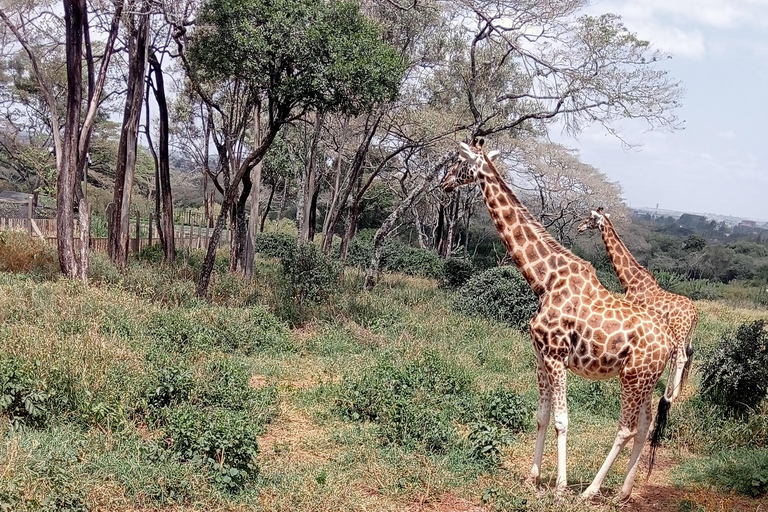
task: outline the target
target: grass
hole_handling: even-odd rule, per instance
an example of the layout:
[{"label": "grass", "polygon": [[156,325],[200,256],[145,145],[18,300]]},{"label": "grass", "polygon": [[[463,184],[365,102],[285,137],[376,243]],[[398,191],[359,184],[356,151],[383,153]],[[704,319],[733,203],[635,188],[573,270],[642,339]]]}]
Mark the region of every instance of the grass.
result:
[{"label": "grass", "polygon": [[[214,277],[210,300],[198,301],[192,293],[198,255],[193,253],[170,270],[134,261],[124,276],[97,259],[90,287],[25,271],[0,274],[0,359],[22,361],[29,377],[25,387],[46,393],[44,422],[12,428],[8,416],[0,416],[0,506],[12,509],[128,510],[159,508],[221,510],[450,510],[484,506],[488,510],[618,510],[615,500],[629,455],[625,449],[604,484],[605,498],[595,504],[583,504],[575,495],[591,481],[613,443],[618,415],[618,384],[613,381],[593,383],[569,376],[569,494],[557,498],[552,491],[556,469],[554,434],[550,429],[546,447],[541,490],[533,491],[522,482],[529,472],[535,435],[536,380],[533,349],[526,332],[453,312],[453,292],[439,288],[434,280],[390,274],[371,292],[361,289],[362,273],[349,267],[336,291],[293,330],[274,314],[280,311],[280,265],[274,260],[257,258],[256,277],[249,283],[220,271]],[[760,410],[744,423],[718,418],[697,397],[698,375],[694,372],[685,399],[673,409],[666,452],[692,466],[726,450],[764,450],[768,441],[768,410]],[[723,334],[747,320],[768,316],[764,311],[699,300],[701,319],[695,342],[698,359],[711,351]],[[683,466],[677,482],[692,491],[706,486],[723,489]],[[246,468],[255,461],[256,470],[225,483],[222,467]]]}]

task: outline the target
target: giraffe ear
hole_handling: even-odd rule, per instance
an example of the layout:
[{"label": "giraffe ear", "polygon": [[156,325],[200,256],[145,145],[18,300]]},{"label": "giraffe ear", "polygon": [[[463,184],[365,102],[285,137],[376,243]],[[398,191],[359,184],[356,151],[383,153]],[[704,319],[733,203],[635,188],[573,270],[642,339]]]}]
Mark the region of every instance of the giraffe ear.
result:
[{"label": "giraffe ear", "polygon": [[500,152],[496,150],[491,150],[493,151],[488,152],[487,157],[489,161],[494,162],[496,161],[500,154]]},{"label": "giraffe ear", "polygon": [[608,213],[604,214],[605,218],[610,218],[610,214],[606,214]]},{"label": "giraffe ear", "polygon": [[462,142],[460,143],[459,154],[460,158],[466,161],[473,162],[475,161],[475,154],[468,145]]}]

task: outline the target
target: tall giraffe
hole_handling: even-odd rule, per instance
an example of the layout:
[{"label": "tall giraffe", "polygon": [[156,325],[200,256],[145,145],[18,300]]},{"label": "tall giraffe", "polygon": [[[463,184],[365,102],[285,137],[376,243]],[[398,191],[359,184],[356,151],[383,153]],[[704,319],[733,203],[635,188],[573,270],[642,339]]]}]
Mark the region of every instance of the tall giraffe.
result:
[{"label": "tall giraffe", "polygon": [[678,396],[685,382],[690,364],[690,357],[693,352],[692,340],[698,320],[697,311],[692,300],[686,297],[674,294],[660,287],[652,274],[638,263],[619,236],[608,215],[603,212],[603,208],[600,208],[579,224],[578,232],[582,233],[588,230],[599,229],[606,247],[607,252],[629,301],[647,308],[653,308],[668,316],[670,328],[675,340],[670,366],[676,372],[669,377],[664,395],[661,400],[655,427],[652,436],[652,448],[656,448],[660,442],[666,420],[666,414],[670,406]]},{"label": "tall giraffe", "polygon": [[497,171],[494,162],[499,153],[495,151],[485,154],[482,140],[469,145],[461,143],[459,152],[460,160],[448,173],[441,184],[445,192],[451,192],[461,185],[478,182],[491,217],[517,267],[539,298],[539,310],[530,323],[530,331],[537,358],[537,376],[539,393],[537,438],[530,478],[536,484],[539,480],[547,428],[553,408],[557,445],[557,491],[567,486],[566,463],[566,441],[568,426],[566,394],[566,369],[588,379],[601,380],[618,376],[621,384],[621,411],[618,430],[612,449],[592,482],[582,494],[586,499],[598,493],[605,476],[622,449],[630,439],[634,441],[626,477],[621,490],[622,499],[628,498],[633,486],[640,455],[646,441],[651,419],[652,391],[667,364],[674,341],[664,318],[658,311],[645,309],[613,295],[601,285],[592,266],[559,244],[522,204]]}]

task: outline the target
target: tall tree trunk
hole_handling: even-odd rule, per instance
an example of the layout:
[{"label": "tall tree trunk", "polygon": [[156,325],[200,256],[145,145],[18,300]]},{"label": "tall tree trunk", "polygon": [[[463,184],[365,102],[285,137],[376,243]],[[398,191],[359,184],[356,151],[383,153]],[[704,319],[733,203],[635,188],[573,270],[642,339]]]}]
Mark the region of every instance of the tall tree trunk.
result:
[{"label": "tall tree trunk", "polygon": [[[359,184],[363,171],[363,167],[371,144],[384,114],[378,113],[370,116],[368,120],[372,123],[366,126],[363,140],[356,152],[350,167],[350,178],[346,187],[342,190],[338,200],[336,209],[329,213],[328,230],[324,232],[323,252],[329,253],[332,243],[332,234],[335,232],[349,198],[355,186]],[[346,228],[345,233],[349,232],[349,223]],[[344,244],[344,240],[342,240],[342,247]]]},{"label": "tall tree trunk", "polygon": [[154,197],[155,209],[155,220],[159,240],[160,238],[161,247],[165,247],[165,240],[161,218],[160,193],[161,188],[160,175],[160,168],[159,159],[152,140],[151,131],[150,98],[150,92],[152,85],[151,70],[147,77],[146,91],[145,96],[145,136],[149,150],[152,156],[155,170],[155,193]]},{"label": "tall tree trunk", "polygon": [[324,254],[329,255],[332,244],[333,233],[329,231],[332,213],[337,209],[337,204],[340,193],[341,183],[341,164],[342,160],[341,153],[341,149],[338,150],[335,168],[335,176],[331,199],[327,207],[322,229],[323,237],[322,247]]},{"label": "tall tree trunk", "polygon": [[312,195],[310,203],[308,221],[308,237],[309,241],[314,241],[314,238],[316,230],[317,204],[320,188],[318,182],[314,188],[314,192]]},{"label": "tall tree trunk", "polygon": [[[112,259],[121,270],[126,267],[130,226],[130,207],[136,160],[139,122],[141,115],[141,105],[143,94],[143,82],[147,57],[148,17],[148,3],[142,1],[138,18],[138,23],[129,29],[129,69],[127,85],[127,93],[121,135],[118,147],[118,157],[115,174],[115,188],[113,198],[115,212],[112,219],[112,238],[109,242],[110,254]],[[131,18],[131,26],[135,22]]]},{"label": "tall tree trunk", "polygon": [[279,224],[281,220],[287,198],[287,196],[289,185],[289,181],[287,178],[283,180],[284,182],[283,190],[281,196],[278,209],[278,213],[275,221]]},{"label": "tall tree trunk", "polygon": [[[170,178],[169,131],[169,113],[164,84],[164,77],[162,67],[154,52],[149,55],[148,62],[154,74],[154,95],[158,106],[159,122],[159,176],[160,186],[159,190],[162,200],[162,221],[164,237],[163,242],[164,262],[171,265],[175,260],[175,240],[172,192]],[[149,125],[149,116],[147,116],[147,125]]]},{"label": "tall tree trunk", "polygon": [[[260,224],[260,205],[262,170],[262,163],[261,161],[254,166],[252,182],[250,214],[249,218],[248,229],[249,240],[245,246],[244,263],[244,276],[251,276],[253,272],[255,238],[259,230]],[[254,110],[253,123],[254,148],[259,145],[261,138],[261,115],[260,106],[258,103]]]},{"label": "tall tree trunk", "polygon": [[62,272],[69,278],[74,279],[78,277],[78,268],[74,248],[74,223],[73,209],[74,187],[76,183],[79,151],[78,153],[82,93],[83,17],[87,8],[85,0],[64,0],[65,38],[67,81],[67,109],[62,146],[61,164],[57,181],[57,251]]},{"label": "tall tree trunk", "polygon": [[297,212],[298,234],[298,239],[299,243],[306,242],[310,240],[310,223],[312,198],[315,188],[317,160],[317,149],[323,124],[323,116],[316,112],[314,127],[307,154],[307,158],[303,174],[300,181],[299,200]]}]

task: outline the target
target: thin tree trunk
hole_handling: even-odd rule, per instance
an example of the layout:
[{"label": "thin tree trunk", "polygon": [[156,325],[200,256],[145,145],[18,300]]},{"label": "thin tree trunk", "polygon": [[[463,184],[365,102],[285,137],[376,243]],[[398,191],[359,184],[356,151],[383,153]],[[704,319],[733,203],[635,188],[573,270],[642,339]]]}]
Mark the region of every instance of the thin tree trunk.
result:
[{"label": "thin tree trunk", "polygon": [[[162,241],[164,254],[164,262],[171,265],[175,260],[175,230],[173,218],[173,202],[170,178],[169,129],[169,114],[164,82],[162,66],[153,51],[149,56],[148,61],[151,69],[154,73],[154,94],[158,106],[159,122],[159,173],[160,186],[159,190],[162,201],[162,221],[164,237]],[[147,124],[149,124],[149,116],[147,116]]]},{"label": "thin tree trunk", "polygon": [[[252,183],[250,213],[248,227],[248,242],[245,246],[244,263],[244,275],[250,277],[253,272],[254,251],[255,239],[260,226],[260,206],[262,163],[261,161],[254,166]],[[259,145],[261,138],[261,118],[260,105],[257,103],[253,116],[254,148]]]},{"label": "thin tree trunk", "polygon": [[276,219],[276,223],[279,224],[281,220],[287,198],[287,195],[289,186],[289,182],[287,178],[283,180],[284,182],[283,190],[279,204],[278,213]]},{"label": "thin tree trunk", "polygon": [[66,68],[67,72],[67,110],[60,168],[57,183],[57,251],[62,272],[69,278],[74,279],[79,275],[74,250],[73,202],[75,181],[77,176],[80,121],[80,110],[82,95],[83,16],[87,8],[85,0],[64,0]]},{"label": "thin tree trunk", "polygon": [[160,177],[160,166],[158,156],[153,143],[151,135],[150,97],[150,91],[152,83],[150,71],[147,77],[147,81],[145,97],[145,135],[148,147],[153,159],[155,170],[155,218],[158,237],[161,243],[161,247],[165,247],[164,235],[161,222],[160,192],[161,188]]},{"label": "thin tree trunk", "polygon": [[315,119],[314,128],[307,155],[307,159],[301,181],[301,186],[299,192],[299,203],[297,211],[298,235],[298,239],[299,243],[310,241],[310,222],[312,197],[314,194],[316,178],[317,154],[317,149],[323,124],[323,116],[316,112]]},{"label": "thin tree trunk", "polygon": [[80,254],[80,263],[79,270],[80,278],[84,284],[88,284],[89,259],[90,251],[90,224],[92,209],[86,199],[81,199],[79,205]]},{"label": "thin tree trunk", "polygon": [[121,270],[126,267],[130,224],[130,206],[137,151],[138,129],[141,113],[141,107],[147,48],[148,24],[148,3],[142,2],[141,11],[138,15],[138,23],[129,33],[129,69],[127,86],[128,90],[126,100],[120,141],[118,147],[118,157],[115,175],[115,187],[113,199],[115,211],[112,221],[112,238],[109,244],[112,259]]},{"label": "thin tree trunk", "polygon": [[270,194],[261,219],[260,227],[260,231],[263,232],[266,220],[268,217],[276,188],[276,184],[273,183],[270,190]]},{"label": "thin tree trunk", "polygon": [[323,237],[322,250],[327,255],[329,254],[332,244],[333,233],[329,232],[332,212],[334,212],[337,208],[337,204],[340,192],[341,180],[341,164],[342,160],[340,148],[337,155],[334,185],[332,192],[332,196],[327,209],[323,225]]}]

